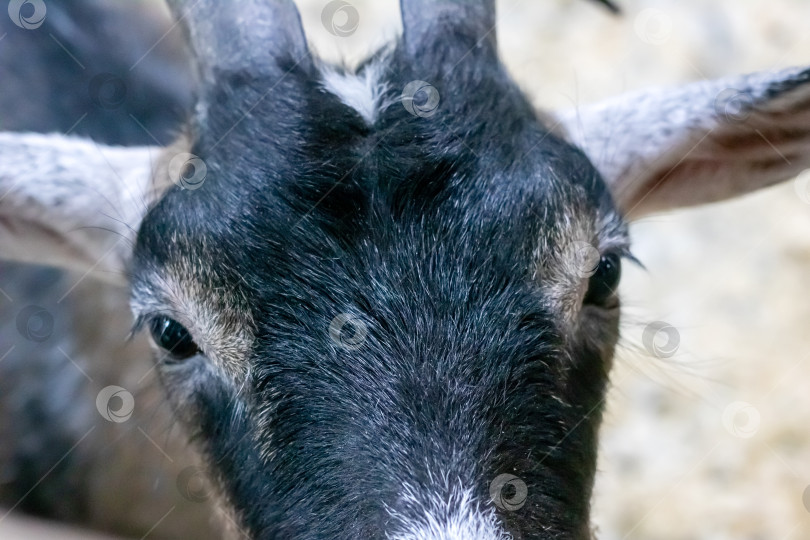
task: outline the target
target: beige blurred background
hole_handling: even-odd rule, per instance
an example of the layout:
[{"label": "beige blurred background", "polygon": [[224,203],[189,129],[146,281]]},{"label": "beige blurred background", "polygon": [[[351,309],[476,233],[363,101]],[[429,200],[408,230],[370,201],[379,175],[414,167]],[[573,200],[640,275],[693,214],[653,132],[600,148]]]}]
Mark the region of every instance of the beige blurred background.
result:
[{"label": "beige blurred background", "polygon": [[[810,275],[810,203],[810,198],[792,182],[737,201],[646,219],[632,227],[636,256],[647,266],[647,272],[627,266],[622,286],[625,302],[624,337],[614,372],[603,432],[593,515],[600,539],[798,540],[810,538],[810,493],[802,498],[810,483],[810,307],[805,294]],[[810,62],[810,3],[806,0],[618,0],[625,13],[618,19],[588,0],[504,0],[499,2],[500,47],[506,64],[539,107],[571,107],[646,86],[678,83]],[[299,0],[308,34],[316,50],[327,59],[357,62],[369,48],[397,35],[400,26],[396,0],[350,0],[361,16],[357,31],[349,37],[338,38],[325,30],[320,15],[328,0]],[[655,359],[643,349],[641,337],[646,324],[657,320],[669,322],[681,335],[677,354],[667,359]],[[0,524],[0,539],[37,538],[33,530],[10,519]],[[39,538],[68,537],[45,530]]]}]

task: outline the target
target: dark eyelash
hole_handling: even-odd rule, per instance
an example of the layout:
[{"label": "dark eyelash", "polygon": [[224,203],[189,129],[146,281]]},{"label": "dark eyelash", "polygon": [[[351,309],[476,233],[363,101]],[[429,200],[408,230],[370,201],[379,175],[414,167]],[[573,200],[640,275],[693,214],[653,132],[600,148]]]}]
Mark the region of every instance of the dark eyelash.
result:
[{"label": "dark eyelash", "polygon": [[618,245],[609,246],[603,250],[601,254],[604,255],[608,253],[615,253],[623,259],[625,259],[635,264],[646,271],[647,270],[643,263],[633,254],[628,243],[622,243]]},{"label": "dark eyelash", "polygon": [[646,267],[630,250],[629,245],[620,249],[618,253],[622,258],[627,260],[631,262],[641,268],[642,270],[647,271]]},{"label": "dark eyelash", "polygon": [[136,337],[139,333],[143,331],[148,322],[154,317],[166,314],[171,317],[170,313],[175,310],[157,310],[140,314],[136,316],[134,321],[130,328],[127,340],[130,341]]}]

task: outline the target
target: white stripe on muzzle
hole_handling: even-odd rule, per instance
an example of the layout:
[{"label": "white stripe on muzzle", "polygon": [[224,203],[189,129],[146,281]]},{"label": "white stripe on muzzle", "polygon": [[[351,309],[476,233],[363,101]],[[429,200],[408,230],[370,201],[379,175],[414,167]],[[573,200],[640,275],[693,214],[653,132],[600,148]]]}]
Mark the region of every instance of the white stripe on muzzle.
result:
[{"label": "white stripe on muzzle", "polygon": [[407,515],[388,509],[394,520],[393,532],[386,535],[389,540],[511,540],[511,535],[503,531],[492,507],[486,508],[475,499],[472,490],[458,486],[453,488],[449,497],[420,493],[411,486],[406,484],[400,501],[410,510]]}]

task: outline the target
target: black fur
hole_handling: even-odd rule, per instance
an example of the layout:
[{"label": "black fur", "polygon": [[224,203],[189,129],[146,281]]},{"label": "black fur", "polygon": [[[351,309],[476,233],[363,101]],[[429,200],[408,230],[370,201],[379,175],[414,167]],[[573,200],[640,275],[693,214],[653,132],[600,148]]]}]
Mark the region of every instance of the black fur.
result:
[{"label": "black fur", "polygon": [[[247,298],[256,339],[247,359],[251,375],[246,388],[237,388],[200,356],[179,365],[162,365],[162,377],[182,416],[194,424],[213,471],[247,531],[256,539],[381,538],[397,529],[389,511],[418,518],[400,498],[406,483],[423,495],[447,499],[456,484],[472,489],[483,506],[489,499],[489,484],[499,473],[513,473],[526,482],[530,494],[522,510],[498,515],[514,538],[588,538],[589,502],[596,460],[596,435],[618,321],[615,309],[584,307],[572,331],[556,311],[545,282],[531,279],[534,265],[559,250],[568,217],[596,223],[603,218],[622,228],[605,185],[584,155],[548,132],[496,58],[495,49],[464,27],[439,20],[426,40],[391,51],[384,77],[393,102],[411,80],[426,80],[438,89],[442,100],[435,117],[419,118],[394,101],[371,126],[322,87],[315,63],[280,56],[277,73],[219,72],[217,86],[202,91],[208,113],[195,123],[193,152],[207,162],[208,178],[196,192],[173,188],[149,214],[140,229],[133,270],[136,290],[155,288],[154,276],[175,273],[181,260],[195,270],[190,278],[201,291],[226,291],[226,296]],[[369,330],[365,342],[353,351],[339,347],[329,335],[329,323],[341,312],[360,318]],[[262,444],[272,449],[272,456],[262,455]],[[448,474],[448,485],[436,478]]]}]

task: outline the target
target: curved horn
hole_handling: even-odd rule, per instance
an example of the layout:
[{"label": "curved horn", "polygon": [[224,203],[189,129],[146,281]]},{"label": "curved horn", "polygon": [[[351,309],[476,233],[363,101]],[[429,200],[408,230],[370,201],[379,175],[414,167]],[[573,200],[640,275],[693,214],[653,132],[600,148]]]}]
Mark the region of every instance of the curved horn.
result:
[{"label": "curved horn", "polygon": [[306,40],[298,12],[292,0],[167,0],[176,20],[187,27],[192,47],[205,74],[209,75],[212,70],[225,71],[248,70],[255,72],[267,72],[276,69],[276,60],[279,55],[286,55],[297,61],[308,55]]},{"label": "curved horn", "polygon": [[413,54],[418,51],[431,36],[435,35],[435,39],[448,39],[448,30],[460,30],[465,37],[473,37],[477,44],[487,42],[494,47],[496,43],[495,22],[495,0],[402,0],[401,8],[404,32],[403,38],[408,51]]}]

